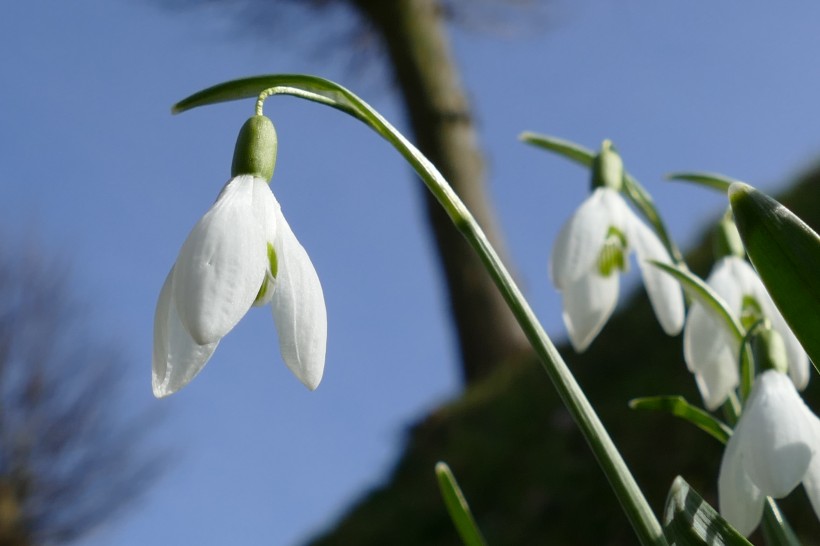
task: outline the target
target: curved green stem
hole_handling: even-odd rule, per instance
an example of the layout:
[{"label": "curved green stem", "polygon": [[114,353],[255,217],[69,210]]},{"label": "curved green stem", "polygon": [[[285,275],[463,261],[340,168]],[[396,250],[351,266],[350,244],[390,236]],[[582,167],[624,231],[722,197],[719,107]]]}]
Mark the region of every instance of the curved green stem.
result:
[{"label": "curved green stem", "polygon": [[262,92],[269,94],[288,94],[337,108],[364,122],[394,146],[411,165],[448,214],[454,224],[477,252],[541,360],[542,365],[586,439],[615,492],[642,545],[662,546],[667,544],[659,523],[605,428],[559,353],[541,325],[510,274],[465,205],[432,163],[375,110],[348,90],[330,81],[315,77],[299,75],[277,75],[244,79],[215,86],[184,99],[173,108],[177,112],[211,103],[255,96]]}]

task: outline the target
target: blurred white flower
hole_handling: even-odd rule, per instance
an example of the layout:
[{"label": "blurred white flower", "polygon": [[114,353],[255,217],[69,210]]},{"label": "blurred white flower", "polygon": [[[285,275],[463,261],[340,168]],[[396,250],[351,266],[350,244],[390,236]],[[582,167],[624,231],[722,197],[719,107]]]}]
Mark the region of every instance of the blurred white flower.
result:
[{"label": "blurred white flower", "polygon": [[[709,312],[701,304],[694,302],[690,309],[684,330],[684,357],[689,370],[693,372],[706,407],[711,410],[718,408],[726,399],[730,392],[739,385],[739,344],[726,329],[721,320]],[[809,364],[807,355],[777,309],[754,270],[744,259],[734,256],[727,256],[718,261],[706,282],[724,301],[737,319],[745,323],[746,328],[760,318],[767,318],[785,342],[790,377],[799,390],[805,388],[809,379]]]},{"label": "blurred white flower", "polygon": [[627,269],[629,252],[634,250],[653,309],[664,331],[673,336],[681,331],[684,318],[684,306],[681,288],[673,277],[646,262],[652,260],[672,264],[669,254],[655,233],[636,216],[616,190],[606,187],[599,187],[589,196],[561,229],[550,257],[550,275],[555,286],[562,293],[564,305],[563,317],[572,344],[577,352],[584,351],[598,334],[616,306],[619,290],[619,273]]},{"label": "blurred white flower", "polygon": [[780,498],[789,494],[799,483],[803,483],[816,514],[820,517],[820,421],[803,402],[790,379],[780,372],[769,370],[758,376],[738,422],[724,452],[720,468],[718,488],[720,512],[725,519],[746,537],[753,532],[760,522],[766,497]]},{"label": "blurred white flower", "polygon": [[283,359],[292,372],[311,390],[317,387],[323,374],[327,332],[326,308],[319,279],[307,254],[294,235],[281,212],[281,208],[264,179],[249,175],[239,175],[228,182],[213,205],[194,227],[182,247],[177,259],[162,288],[155,313],[153,359],[153,390],[156,397],[163,397],[172,394],[190,382],[201,370],[221,340],[239,321],[253,305],[271,304]]}]

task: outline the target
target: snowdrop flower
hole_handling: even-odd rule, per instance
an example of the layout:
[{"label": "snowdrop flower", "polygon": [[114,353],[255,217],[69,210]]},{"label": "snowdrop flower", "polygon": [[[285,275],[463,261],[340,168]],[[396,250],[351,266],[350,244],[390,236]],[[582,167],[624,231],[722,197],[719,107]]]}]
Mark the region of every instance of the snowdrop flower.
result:
[{"label": "snowdrop flower", "polygon": [[615,188],[598,186],[560,230],[550,258],[550,276],[557,289],[562,293],[564,305],[563,317],[573,347],[579,352],[584,351],[601,330],[616,306],[619,290],[619,272],[627,270],[629,253],[634,250],[653,309],[664,331],[672,336],[681,331],[684,317],[684,304],[681,288],[674,278],[648,263],[648,259],[671,264],[671,258],[656,234],[634,214]]},{"label": "snowdrop flower", "polygon": [[[765,318],[770,321],[773,329],[779,333],[785,344],[789,374],[797,388],[802,390],[807,385],[809,378],[809,364],[807,355],[777,309],[751,265],[742,258],[735,256],[726,256],[717,262],[706,283],[724,300],[736,318],[748,328],[759,319]],[[739,344],[729,333],[721,321],[698,303],[692,303],[684,330],[684,357],[689,370],[693,372],[706,407],[711,410],[718,408],[739,384]]]},{"label": "snowdrop flower", "polygon": [[787,495],[802,481],[816,514],[820,517],[820,421],[802,401],[793,383],[786,375],[774,370],[767,370],[758,376],[738,422],[724,452],[720,468],[718,486],[720,512],[725,519],[745,536],[751,534],[760,522],[766,496],[780,498]]},{"label": "snowdrop flower", "polygon": [[322,289],[316,272],[306,252],[294,235],[266,181],[271,177],[275,160],[276,138],[270,119],[256,115],[242,127],[234,158],[233,174],[213,205],[197,223],[188,236],[161,290],[155,314],[153,358],[153,392],[158,398],[170,395],[186,385],[201,371],[221,340],[239,321],[253,305],[271,304],[283,359],[292,372],[310,389],[316,389],[321,379],[324,366],[327,331],[326,309]]}]

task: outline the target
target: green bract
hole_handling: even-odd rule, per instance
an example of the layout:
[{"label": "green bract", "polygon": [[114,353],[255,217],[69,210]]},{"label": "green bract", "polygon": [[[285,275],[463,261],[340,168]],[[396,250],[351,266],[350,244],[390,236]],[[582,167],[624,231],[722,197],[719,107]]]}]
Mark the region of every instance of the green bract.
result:
[{"label": "green bract", "polygon": [[778,308],[816,367],[820,359],[820,282],[820,237],[799,218],[772,198],[745,184],[735,183],[729,187],[729,198],[739,232],[751,261]]}]

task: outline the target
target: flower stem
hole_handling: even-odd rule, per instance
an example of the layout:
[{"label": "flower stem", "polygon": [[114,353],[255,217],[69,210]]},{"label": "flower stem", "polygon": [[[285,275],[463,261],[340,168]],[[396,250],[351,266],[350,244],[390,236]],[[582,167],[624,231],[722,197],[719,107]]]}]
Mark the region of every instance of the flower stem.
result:
[{"label": "flower stem", "polygon": [[345,89],[344,94],[358,109],[359,117],[390,142],[408,161],[451,218],[452,222],[478,254],[515,316],[540,359],[542,366],[554,384],[562,400],[581,430],[605,474],[642,544],[655,546],[666,545],[661,526],[608,433],[566,364],[540,323],[509,272],[466,206],[435,167],[393,127],[368,105]]},{"label": "flower stem", "polygon": [[540,359],[542,366],[554,384],[562,400],[579,427],[610,483],[641,543],[645,546],[667,546],[660,524],[608,433],[567,366],[494,249],[468,209],[449,184],[431,162],[398,131],[377,112],[353,93],[333,82],[316,77],[303,75],[271,75],[246,78],[217,85],[199,92],[177,103],[173,108],[174,112],[223,101],[258,96],[257,112],[261,110],[262,104],[267,97],[280,94],[287,94],[336,108],[362,121],[385,139],[408,161],[463,235],[478,254]]}]

